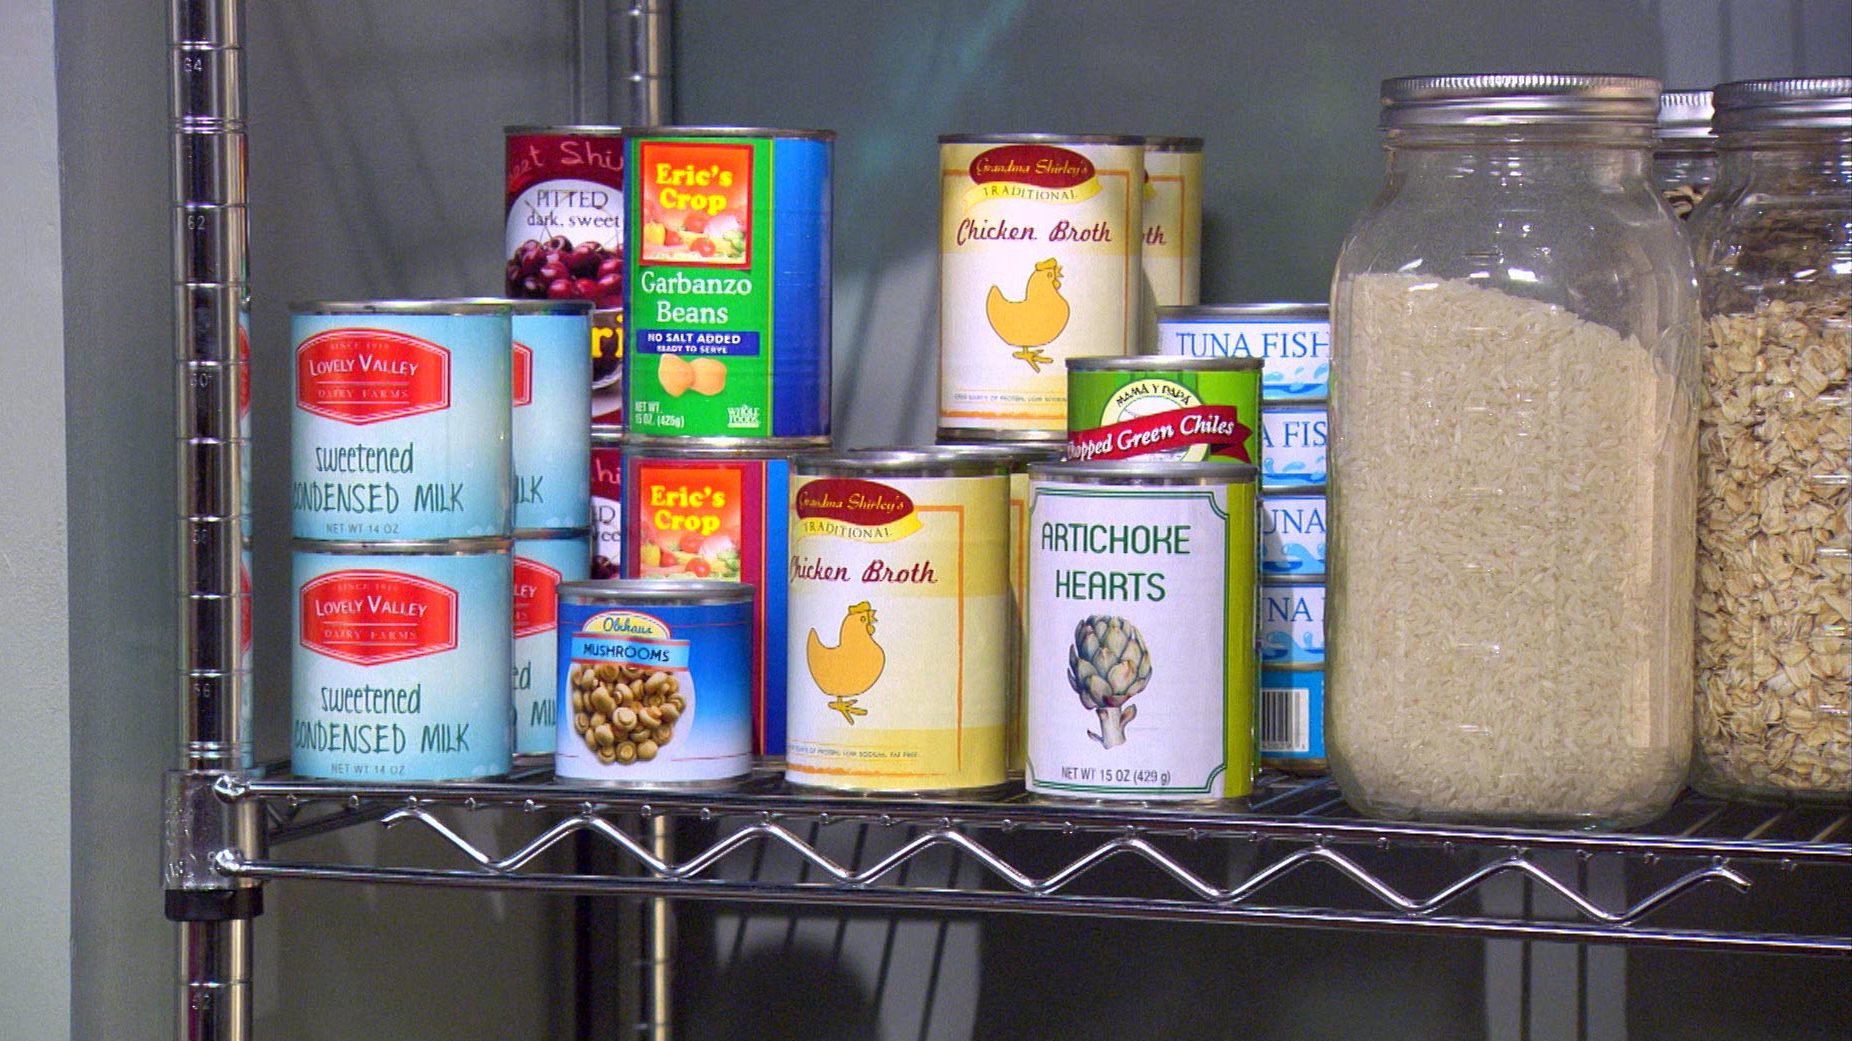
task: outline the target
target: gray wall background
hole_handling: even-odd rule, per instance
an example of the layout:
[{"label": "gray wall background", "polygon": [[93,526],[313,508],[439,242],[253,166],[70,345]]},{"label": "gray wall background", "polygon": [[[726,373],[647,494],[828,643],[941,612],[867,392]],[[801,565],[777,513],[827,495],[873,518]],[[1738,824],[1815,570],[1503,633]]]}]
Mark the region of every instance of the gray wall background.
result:
[{"label": "gray wall background", "polygon": [[[1205,299],[1321,298],[1338,237],[1380,178],[1372,98],[1382,76],[1412,72],[1557,68],[1647,71],[1681,87],[1746,76],[1844,72],[1852,46],[1852,3],[1841,0],[1548,0],[1537,3],[1171,0],[680,0],[676,38],[680,119],[837,128],[836,414],[846,442],[925,437],[931,430],[933,135],[948,130],[1089,129],[1200,133],[1209,138]],[[4,417],[0,713],[24,727],[0,767],[0,887],[15,895],[0,942],[0,1040],[160,1038],[170,1033],[172,932],[158,912],[159,772],[173,760],[172,443],[164,5],[81,0],[10,0],[1,7],[0,105],[7,148]],[[1223,1037],[1249,1031],[1241,997],[1262,992],[1292,1000],[1247,1003],[1279,1017],[1250,1036],[1352,1036],[1429,1028],[1436,1037],[1573,1038],[1575,1001],[1593,1001],[1590,1037],[1684,1038],[1708,1021],[1734,1038],[1794,1039],[1852,1019],[1846,974],[1817,962],[1595,951],[1584,996],[1573,949],[1398,941],[1249,929],[1133,929],[1010,918],[957,921],[688,913],[689,1037],[734,1037],[745,1007],[766,1037],[826,1003],[791,999],[819,978],[844,1014],[814,1022],[816,1037],[1035,1037],[1035,1013],[1065,1016],[1063,1036]],[[256,379],[260,750],[280,755],[286,715],[286,303],[294,298],[480,293],[499,282],[501,124],[574,117],[574,5],[566,0],[403,0],[388,5],[302,0],[250,5]],[[257,935],[260,1037],[561,1037],[572,1023],[562,987],[566,905],[532,897],[277,885]],[[1106,950],[1134,963],[1188,968],[1157,990],[1077,1001],[1064,951]],[[357,855],[429,848],[412,835],[323,840]]]}]

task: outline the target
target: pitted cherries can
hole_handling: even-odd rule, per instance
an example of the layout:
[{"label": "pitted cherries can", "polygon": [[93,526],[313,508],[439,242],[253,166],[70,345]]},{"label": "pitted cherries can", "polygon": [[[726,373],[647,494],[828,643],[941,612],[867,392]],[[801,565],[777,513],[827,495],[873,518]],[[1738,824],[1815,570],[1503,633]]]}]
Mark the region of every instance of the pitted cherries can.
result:
[{"label": "pitted cherries can", "polygon": [[557,653],[557,588],[561,583],[587,580],[589,567],[589,533],[583,530],[518,531],[514,542],[513,577],[513,655],[511,687],[515,734],[514,754],[524,757],[551,757],[555,750]]},{"label": "pitted cherries can", "polygon": [[1150,356],[1120,358],[1085,358],[1069,360],[1068,458],[1072,460],[1106,460],[1142,457],[1190,462],[1206,461],[1259,465],[1261,361],[1254,359],[1192,359]]},{"label": "pitted cherries can", "polygon": [[515,301],[512,325],[512,416],[514,522],[516,529],[582,529],[589,521],[589,425],[585,415],[591,406],[590,321],[590,305],[582,301]]},{"label": "pitted cherries can", "polygon": [[620,309],[623,295],[624,167],[623,130],[610,126],[511,126],[504,129],[506,162],[505,203],[506,291],[511,298],[588,300],[600,309]]},{"label": "pitted cherries can", "polygon": [[1145,176],[1142,259],[1149,299],[1156,307],[1195,304],[1200,298],[1202,217],[1203,139],[1194,137],[1147,137],[1144,152]]}]

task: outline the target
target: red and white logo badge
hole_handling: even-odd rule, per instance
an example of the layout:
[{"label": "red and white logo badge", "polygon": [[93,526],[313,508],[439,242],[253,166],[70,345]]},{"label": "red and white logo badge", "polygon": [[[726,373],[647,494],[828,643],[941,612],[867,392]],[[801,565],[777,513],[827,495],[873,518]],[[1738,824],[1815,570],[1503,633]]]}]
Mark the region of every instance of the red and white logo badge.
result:
[{"label": "red and white logo badge", "polygon": [[514,408],[532,404],[533,362],[533,351],[526,345],[515,341],[513,345],[512,378],[512,401]]},{"label": "red and white logo badge", "polygon": [[300,645],[325,656],[365,666],[410,659],[452,650],[457,647],[458,593],[452,588],[417,576],[387,571],[356,569],[329,573],[305,584],[300,593]]},{"label": "red and white logo badge", "polygon": [[345,423],[362,425],[447,409],[450,404],[450,353],[446,348],[415,337],[391,331],[366,328],[333,329],[307,338],[296,350],[297,406],[305,411]]},{"label": "red and white logo badge", "polygon": [[513,635],[518,638],[555,630],[557,623],[557,587],[562,577],[560,572],[539,562],[516,556],[513,562]]}]

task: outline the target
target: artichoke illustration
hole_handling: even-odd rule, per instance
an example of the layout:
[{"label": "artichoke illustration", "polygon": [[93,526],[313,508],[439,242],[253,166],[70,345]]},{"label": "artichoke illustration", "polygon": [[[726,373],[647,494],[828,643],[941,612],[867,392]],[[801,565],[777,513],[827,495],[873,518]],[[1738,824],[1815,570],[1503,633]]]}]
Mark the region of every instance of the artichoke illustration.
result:
[{"label": "artichoke illustration", "polygon": [[1068,680],[1084,706],[1095,711],[1100,719],[1100,732],[1089,731],[1089,736],[1108,750],[1126,742],[1125,727],[1136,717],[1136,707],[1126,703],[1147,687],[1153,670],[1143,634],[1128,620],[1115,616],[1096,615],[1085,618],[1076,627],[1074,645],[1068,652]]}]

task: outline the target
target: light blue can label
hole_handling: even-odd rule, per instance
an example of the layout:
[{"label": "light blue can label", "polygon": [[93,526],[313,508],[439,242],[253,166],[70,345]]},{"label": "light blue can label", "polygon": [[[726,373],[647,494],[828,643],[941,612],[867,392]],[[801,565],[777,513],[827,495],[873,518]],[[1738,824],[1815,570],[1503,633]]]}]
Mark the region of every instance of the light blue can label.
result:
[{"label": "light blue can label", "polygon": [[1160,311],[1158,319],[1157,353],[1200,358],[1263,358],[1262,401],[1322,400],[1329,395],[1330,329],[1328,320],[1311,320],[1298,316],[1228,316],[1191,314],[1188,307],[1173,315]]},{"label": "light blue can label", "polygon": [[1260,593],[1260,657],[1263,667],[1282,665],[1322,665],[1325,660],[1325,616],[1326,590],[1323,584],[1267,584],[1262,585]]},{"label": "light blue can label", "polygon": [[506,313],[408,314],[301,314],[291,317],[294,346],[291,473],[294,536],[319,540],[428,540],[511,535],[511,321]]},{"label": "light blue can label", "polygon": [[514,525],[516,529],[578,529],[590,523],[590,429],[587,417],[591,408],[590,309],[578,314],[516,314],[513,320],[512,416]]},{"label": "light blue can label", "polygon": [[514,644],[511,685],[516,754],[524,756],[552,756],[555,750],[556,717],[558,584],[588,579],[590,563],[590,533],[581,531],[567,538],[521,537],[514,543],[513,582],[513,632]]},{"label": "light blue can label", "polygon": [[1325,674],[1322,669],[1289,669],[1263,668],[1260,681],[1258,736],[1263,761],[1322,760],[1326,758],[1324,726]]},{"label": "light blue can label", "polygon": [[1292,577],[1323,576],[1327,569],[1327,500],[1321,489],[1317,494],[1284,494],[1263,496],[1261,502],[1261,569],[1263,576]]},{"label": "light blue can label", "polygon": [[1327,484],[1328,470],[1327,443],[1328,423],[1326,406],[1321,405],[1263,407],[1261,429],[1262,446],[1261,489],[1267,491],[1308,488]]},{"label": "light blue can label", "polygon": [[346,780],[448,780],[504,774],[512,765],[507,679],[510,670],[511,558],[504,542],[499,550],[464,554],[357,553],[298,550],[294,553],[294,633],[291,752],[294,771],[305,776]]}]

